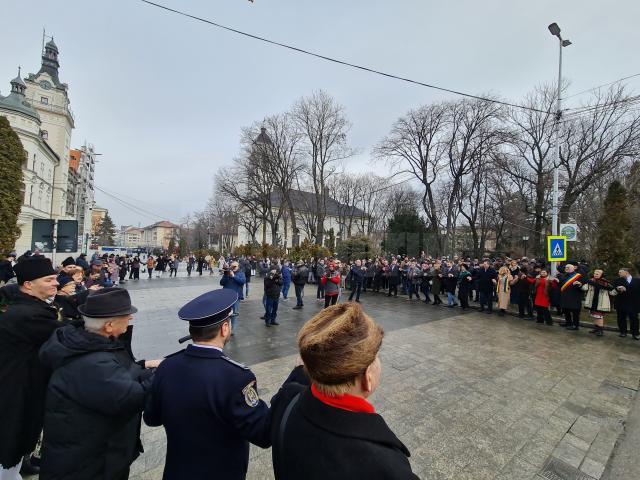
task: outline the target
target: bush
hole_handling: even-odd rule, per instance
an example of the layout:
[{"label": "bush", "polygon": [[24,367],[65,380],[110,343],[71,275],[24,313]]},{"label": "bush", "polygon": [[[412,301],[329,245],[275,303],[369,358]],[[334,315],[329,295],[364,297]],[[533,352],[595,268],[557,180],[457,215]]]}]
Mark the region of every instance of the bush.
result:
[{"label": "bush", "polygon": [[348,262],[357,259],[368,259],[378,255],[378,250],[370,238],[366,236],[353,236],[339,243],[337,249],[338,258],[343,261]]},{"label": "bush", "polygon": [[328,248],[312,243],[306,238],[300,245],[291,249],[290,250],[288,257],[291,261],[296,262],[302,260],[306,261],[312,258],[323,258],[332,256],[332,252]]}]

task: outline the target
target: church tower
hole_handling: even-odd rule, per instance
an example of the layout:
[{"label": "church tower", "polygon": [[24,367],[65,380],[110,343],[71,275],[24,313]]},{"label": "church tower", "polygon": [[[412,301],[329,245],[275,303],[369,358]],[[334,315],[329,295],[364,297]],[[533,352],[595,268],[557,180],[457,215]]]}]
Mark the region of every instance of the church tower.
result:
[{"label": "church tower", "polygon": [[25,79],[27,99],[40,116],[41,122],[42,137],[59,157],[60,163],[55,172],[52,212],[53,218],[64,218],[71,215],[67,211],[67,189],[69,170],[69,158],[71,137],[75,122],[73,115],[69,107],[68,85],[59,81],[59,50],[53,38],[44,47],[41,59],[41,67],[37,74],[31,74]]}]

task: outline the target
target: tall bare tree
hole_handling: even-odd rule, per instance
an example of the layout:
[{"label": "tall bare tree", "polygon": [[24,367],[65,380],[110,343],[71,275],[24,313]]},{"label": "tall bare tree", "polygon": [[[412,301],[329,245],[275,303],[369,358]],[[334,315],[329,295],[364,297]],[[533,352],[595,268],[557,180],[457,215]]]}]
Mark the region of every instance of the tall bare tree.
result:
[{"label": "tall bare tree", "polygon": [[560,221],[567,221],[571,215],[572,210],[582,195],[586,194],[603,176],[614,175],[622,164],[628,163],[640,154],[640,115],[635,104],[639,98],[628,95],[623,85],[615,85],[603,92],[598,90],[593,97],[595,101],[591,101],[592,106],[579,110],[573,116],[569,113],[561,124],[561,149],[560,166],[562,174],[562,187],[563,194],[560,211]]},{"label": "tall bare tree", "polygon": [[336,102],[329,94],[321,90],[308,97],[304,97],[297,102],[292,109],[292,113],[296,126],[303,138],[304,156],[306,163],[306,168],[315,197],[315,212],[316,218],[315,237],[316,243],[322,245],[324,237],[324,224],[326,216],[327,188],[330,177],[335,173],[338,162],[352,155],[351,150],[347,143],[347,133],[351,125],[346,117],[344,107]]},{"label": "tall bare tree", "polygon": [[399,174],[409,174],[416,178],[423,186],[421,204],[428,221],[428,228],[442,249],[442,240],[439,229],[439,218],[436,199],[436,188],[440,173],[445,166],[446,145],[443,140],[447,127],[446,110],[442,104],[433,104],[410,111],[394,123],[389,134],[374,148],[374,155],[378,158],[384,160]]}]

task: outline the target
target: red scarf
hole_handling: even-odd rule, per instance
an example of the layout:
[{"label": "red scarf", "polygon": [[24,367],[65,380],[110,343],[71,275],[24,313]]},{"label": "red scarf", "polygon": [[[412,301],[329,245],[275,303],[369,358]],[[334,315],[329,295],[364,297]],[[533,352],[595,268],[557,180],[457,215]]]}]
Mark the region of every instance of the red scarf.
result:
[{"label": "red scarf", "polygon": [[330,406],[351,412],[364,413],[375,413],[375,409],[368,401],[363,398],[347,394],[335,396],[329,396],[322,393],[316,388],[315,384],[312,384],[311,389],[313,396],[323,403]]}]

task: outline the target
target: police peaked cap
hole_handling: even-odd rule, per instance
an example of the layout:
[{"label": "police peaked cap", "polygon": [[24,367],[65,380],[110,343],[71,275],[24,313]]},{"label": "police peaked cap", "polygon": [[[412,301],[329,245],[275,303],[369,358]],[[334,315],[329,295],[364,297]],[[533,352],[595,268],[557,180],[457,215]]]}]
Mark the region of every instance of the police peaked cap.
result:
[{"label": "police peaked cap", "polygon": [[230,316],[233,306],[238,299],[238,294],[234,291],[230,289],[217,289],[203,294],[190,301],[178,311],[178,316],[181,320],[188,321],[191,327],[207,327],[220,324]]}]

